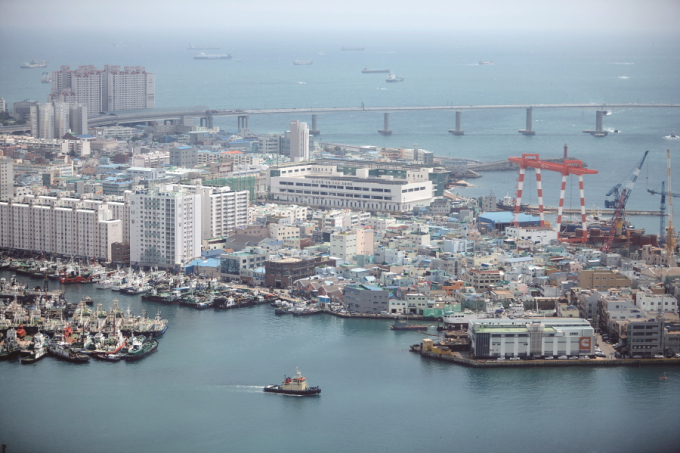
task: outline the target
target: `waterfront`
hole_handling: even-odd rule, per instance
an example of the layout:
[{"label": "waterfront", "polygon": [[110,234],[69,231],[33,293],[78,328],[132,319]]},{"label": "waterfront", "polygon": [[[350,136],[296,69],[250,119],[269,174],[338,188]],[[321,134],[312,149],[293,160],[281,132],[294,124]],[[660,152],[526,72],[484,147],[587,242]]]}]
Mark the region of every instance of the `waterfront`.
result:
[{"label": "waterfront", "polygon": [[[138,315],[143,308],[153,314],[158,308],[171,323],[156,353],[139,362],[72,364],[47,358],[33,365],[0,362],[0,385],[4,393],[0,422],[0,441],[9,445],[9,451],[143,451],[156,452],[202,451],[415,451],[535,450],[548,448],[554,451],[673,451],[679,436],[674,417],[680,401],[680,374],[675,367],[621,368],[472,369],[422,358],[408,351],[409,345],[421,341],[423,333],[389,331],[390,321],[317,316],[307,317],[275,316],[269,305],[227,311],[201,310],[141,302],[138,296],[124,296],[87,285],[69,285],[66,299],[74,301],[87,294],[108,308],[114,298]],[[321,397],[312,399],[265,394],[261,388],[294,373],[296,365],[312,384],[322,387]],[[668,382],[658,380],[665,370]]]}]

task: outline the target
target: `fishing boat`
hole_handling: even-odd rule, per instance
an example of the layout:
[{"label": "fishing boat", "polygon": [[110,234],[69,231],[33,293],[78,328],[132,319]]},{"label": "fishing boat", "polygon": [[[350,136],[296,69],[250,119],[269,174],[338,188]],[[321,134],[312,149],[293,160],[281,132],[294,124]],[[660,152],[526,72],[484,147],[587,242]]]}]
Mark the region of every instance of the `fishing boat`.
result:
[{"label": "fishing boat", "polygon": [[31,347],[20,351],[20,360],[21,364],[28,364],[36,362],[42,358],[47,355],[47,342],[49,341],[49,337],[39,332],[33,337],[33,341]]},{"label": "fishing boat", "polygon": [[313,64],[313,60],[301,60],[297,59],[293,61],[293,65],[309,65]]},{"label": "fishing boat", "polygon": [[48,352],[58,358],[64,360],[74,363],[85,363],[90,360],[90,356],[88,355],[73,351],[69,347],[68,343],[62,342],[51,343],[48,347]]},{"label": "fishing boat", "polygon": [[320,394],[322,390],[318,387],[308,387],[306,378],[302,376],[297,367],[296,368],[296,377],[284,377],[284,382],[280,385],[267,385],[264,389],[265,392],[302,396],[311,396]]},{"label": "fishing boat", "polygon": [[400,77],[397,77],[395,74],[391,73],[390,73],[386,79],[386,82],[391,83],[399,82],[403,82],[404,79]]},{"label": "fishing boat", "polygon": [[124,352],[110,353],[100,352],[95,352],[91,355],[96,359],[104,361],[109,361],[113,362],[123,360],[128,354]]},{"label": "fishing boat", "polygon": [[42,73],[41,82],[44,83],[50,83],[52,82],[52,78],[50,74],[48,72],[44,72]]},{"label": "fishing boat", "polygon": [[157,350],[158,344],[158,340],[154,339],[146,339],[142,336],[132,337],[131,345],[125,357],[125,361],[133,361],[141,359],[149,355]]},{"label": "fishing boat", "polygon": [[48,62],[43,60],[43,61],[30,60],[32,61],[30,62],[25,62],[20,65],[20,68],[24,69],[31,68],[43,68],[47,66]]},{"label": "fishing boat", "polygon": [[0,361],[7,360],[11,360],[15,358],[19,355],[20,351],[19,344],[17,338],[17,330],[9,328],[7,331],[5,340],[0,345]]}]

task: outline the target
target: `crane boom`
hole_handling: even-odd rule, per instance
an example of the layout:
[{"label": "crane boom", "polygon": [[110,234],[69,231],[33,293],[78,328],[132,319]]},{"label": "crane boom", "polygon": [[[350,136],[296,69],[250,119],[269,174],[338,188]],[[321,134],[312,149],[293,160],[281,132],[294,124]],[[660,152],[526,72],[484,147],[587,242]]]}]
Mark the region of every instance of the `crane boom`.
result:
[{"label": "crane boom", "polygon": [[[629,198],[638,176],[644,163],[649,151],[645,151],[645,152],[642,158],[625,187],[626,191],[626,197],[623,204],[624,210],[627,203],[628,198]],[[605,208],[617,208],[619,201],[620,197],[619,192],[621,188],[621,182],[610,189],[606,196],[614,195],[615,199],[611,201],[609,200],[605,200]]]}]

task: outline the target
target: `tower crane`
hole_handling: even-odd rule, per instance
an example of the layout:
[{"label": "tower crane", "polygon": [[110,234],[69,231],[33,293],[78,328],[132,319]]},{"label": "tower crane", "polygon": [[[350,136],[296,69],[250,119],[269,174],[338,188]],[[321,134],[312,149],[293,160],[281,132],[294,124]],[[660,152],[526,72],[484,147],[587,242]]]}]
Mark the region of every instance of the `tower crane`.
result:
[{"label": "tower crane", "polygon": [[[657,195],[661,195],[660,209],[660,224],[659,243],[664,244],[666,231],[665,227],[666,205],[666,197],[668,194],[665,188],[665,181],[662,181],[661,186],[661,190],[659,191],[648,189],[647,190],[650,194]],[[670,196],[677,198],[680,198],[680,194],[674,193],[670,193]]]},{"label": "tower crane", "polygon": [[612,221],[611,227],[607,238],[603,244],[600,250],[606,254],[610,251],[619,222],[622,220],[626,205],[634,186],[643,164],[649,152],[650,151],[645,151],[644,155],[625,186],[621,191],[621,183],[614,186],[607,194],[607,196],[615,195],[615,200],[605,200],[605,206],[608,208],[616,208]]}]

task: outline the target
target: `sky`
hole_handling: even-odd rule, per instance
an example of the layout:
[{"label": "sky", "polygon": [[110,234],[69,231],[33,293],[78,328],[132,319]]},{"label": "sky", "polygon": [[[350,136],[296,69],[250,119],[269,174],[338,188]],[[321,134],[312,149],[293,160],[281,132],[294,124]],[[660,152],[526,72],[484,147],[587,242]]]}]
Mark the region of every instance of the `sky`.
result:
[{"label": "sky", "polygon": [[542,32],[548,33],[571,32],[595,33],[658,34],[677,35],[680,31],[680,0],[437,0],[225,0],[59,0],[0,0],[0,31],[3,35],[35,28],[64,31],[72,29],[94,32],[173,30],[230,30],[254,33],[273,31],[344,32],[389,31],[400,34],[415,32],[453,33],[466,31],[483,33]]}]

